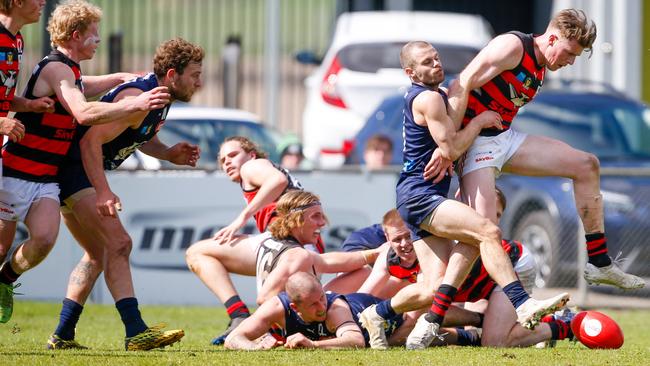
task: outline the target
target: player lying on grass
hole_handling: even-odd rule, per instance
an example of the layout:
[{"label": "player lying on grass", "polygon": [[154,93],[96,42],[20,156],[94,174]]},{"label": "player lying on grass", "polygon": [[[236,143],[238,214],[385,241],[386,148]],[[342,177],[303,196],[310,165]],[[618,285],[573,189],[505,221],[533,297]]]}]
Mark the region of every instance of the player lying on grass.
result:
[{"label": "player lying on grass", "polygon": [[[370,305],[381,300],[369,294],[357,294],[341,295],[325,291],[316,277],[306,272],[297,272],[287,279],[286,291],[265,301],[253,315],[242,322],[240,326],[233,330],[226,340],[225,347],[229,349],[248,350],[262,350],[282,346],[289,349],[306,348],[336,349],[341,348],[362,348],[368,346],[368,335],[359,325],[357,314]],[[399,337],[398,331],[403,323],[403,317],[400,315],[390,319],[384,335],[389,338]],[[268,332],[272,327],[280,327],[280,332]]]}]

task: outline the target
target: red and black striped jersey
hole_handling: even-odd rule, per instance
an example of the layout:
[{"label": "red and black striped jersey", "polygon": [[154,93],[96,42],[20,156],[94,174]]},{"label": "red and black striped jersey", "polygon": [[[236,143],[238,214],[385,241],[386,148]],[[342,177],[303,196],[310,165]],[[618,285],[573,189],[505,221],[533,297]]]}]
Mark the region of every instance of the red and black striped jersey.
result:
[{"label": "red and black striped jersey", "polygon": [[[483,299],[487,299],[497,285],[492,279],[483,265],[480,256],[474,264],[468,276],[459,289],[453,300],[455,302],[474,302]],[[509,257],[513,266],[514,267],[521,257],[523,252],[522,244],[518,241],[513,240],[509,241],[504,239],[502,242],[502,246]]]},{"label": "red and black striped jersey", "polygon": [[20,32],[14,35],[0,23],[0,76],[1,80],[0,89],[0,117],[6,117],[10,110],[11,104],[15,94],[15,90],[18,78],[20,64],[22,57],[24,45],[22,36]]},{"label": "red and black striped jersey", "polygon": [[493,136],[509,129],[513,119],[521,107],[532,100],[542,85],[546,70],[545,66],[540,66],[534,53],[534,35],[514,31],[507,33],[517,36],[522,42],[524,51],[522,58],[518,65],[513,69],[504,71],[481,87],[470,92],[466,111],[463,121],[463,126],[467,125],[474,117],[487,110],[491,110],[501,114],[503,130],[491,129],[485,129],[480,134],[484,136]]},{"label": "red and black striped jersey", "polygon": [[388,272],[390,275],[399,279],[407,280],[411,283],[415,283],[417,280],[417,276],[420,272],[420,267],[417,258],[412,265],[407,267],[402,265],[401,259],[394,250],[392,247],[388,250],[386,263]]},{"label": "red and black striped jersey", "polygon": [[[34,182],[48,183],[57,181],[58,169],[68,152],[75,133],[76,123],[73,117],[63,106],[55,94],[48,96],[55,101],[54,113],[46,113],[22,112],[16,114],[16,119],[20,120],[25,126],[25,137],[18,142],[8,142],[2,151],[3,163],[3,175]],[[29,99],[37,99],[33,94],[34,87],[43,68],[50,62],[60,62],[70,67],[75,76],[75,84],[83,92],[80,65],[60,52],[55,50],[38,63],[29,80],[24,96]]]}]

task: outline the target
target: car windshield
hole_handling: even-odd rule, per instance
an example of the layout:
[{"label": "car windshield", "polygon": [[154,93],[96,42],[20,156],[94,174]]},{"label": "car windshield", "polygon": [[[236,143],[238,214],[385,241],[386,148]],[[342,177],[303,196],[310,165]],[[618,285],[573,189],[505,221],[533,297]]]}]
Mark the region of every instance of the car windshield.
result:
[{"label": "car windshield", "polygon": [[558,104],[535,101],[521,109],[516,118],[513,125],[516,130],[531,134],[542,135],[561,140],[576,148],[593,153],[601,159],[607,159],[641,157],[650,158],[650,147],[644,146],[643,141],[650,139],[650,110],[646,107],[630,103],[607,103],[603,104],[585,103]]},{"label": "car windshield", "polygon": [[[269,158],[274,161],[278,161],[278,155],[276,148],[279,136],[276,132],[260,124],[251,122],[209,119],[168,119],[158,134],[159,139],[166,144],[171,145],[184,141],[198,145],[201,150],[201,157],[197,166],[203,169],[214,169],[218,168],[216,161],[220,146],[226,137],[238,135],[246,137],[252,140],[265,151],[269,153]],[[172,168],[173,164],[161,160],[162,168]]]},{"label": "car windshield", "polygon": [[[350,45],[341,49],[338,56],[342,66],[352,71],[374,73],[383,68],[401,68],[400,63],[399,56],[401,49],[405,43],[374,43],[370,44],[358,44]],[[473,58],[477,54],[477,50],[473,48],[453,45],[434,45],[439,53],[445,72],[449,74],[458,74]]]}]

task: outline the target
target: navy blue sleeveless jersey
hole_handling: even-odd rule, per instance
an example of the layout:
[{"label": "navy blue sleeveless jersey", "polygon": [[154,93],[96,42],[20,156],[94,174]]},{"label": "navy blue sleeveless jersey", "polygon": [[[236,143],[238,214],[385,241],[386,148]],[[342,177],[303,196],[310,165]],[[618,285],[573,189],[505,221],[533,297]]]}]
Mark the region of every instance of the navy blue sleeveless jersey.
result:
[{"label": "navy blue sleeveless jersey", "polygon": [[342,244],[341,250],[348,252],[359,251],[369,249],[374,249],[380,246],[387,241],[381,224],[375,224],[359,229],[351,233]]},{"label": "navy blue sleeveless jersey", "polygon": [[[136,150],[140,146],[152,139],[164,123],[171,104],[169,104],[160,109],[150,111],[137,129],[127,129],[114,139],[102,146],[104,161],[104,168],[107,170],[114,170]],[[158,86],[157,79],[153,73],[150,73],[145,76],[136,78],[132,81],[122,84],[113,89],[101,98],[101,102],[112,102],[118,93],[127,88],[137,88],[144,92],[152,90]]]},{"label": "navy blue sleeveless jersey", "polygon": [[[111,141],[102,145],[103,159],[104,170],[111,170],[115,169],[134,152],[137,148],[150,140],[162,126],[171,104],[167,104],[164,108],[150,111],[137,129],[128,128]],[[59,173],[60,198],[61,202],[73,194],[85,188],[92,187],[82,164],[79,142],[91,126],[78,125],[74,141],[70,149],[68,156]],[[101,102],[112,102],[119,92],[128,88],[136,88],[145,92],[153,89],[159,85],[153,72],[119,85],[111,90],[101,98]]]},{"label": "navy blue sleeveless jersey", "polygon": [[[403,127],[404,146],[403,151],[403,167],[396,188],[396,204],[398,211],[408,226],[415,241],[432,234],[418,228],[423,220],[428,215],[441,203],[446,199],[449,189],[451,178],[448,174],[441,182],[435,184],[431,181],[425,181],[423,177],[424,169],[434,151],[438,146],[431,135],[427,126],[421,126],[415,123],[412,108],[414,99],[421,93],[432,89],[413,83],[405,96]],[[439,88],[436,92],[440,93],[447,105],[447,94]]]},{"label": "navy blue sleeveless jersey", "polygon": [[[285,338],[296,333],[301,333],[311,340],[320,340],[335,337],[337,334],[331,332],[327,329],[326,322],[305,323],[289,305],[290,301],[286,292],[282,292],[278,296],[285,310],[285,328],[282,336]],[[365,340],[366,346],[369,346],[369,336],[366,330],[360,325],[359,314],[368,307],[374,304],[377,304],[383,300],[372,295],[363,293],[354,293],[346,295],[342,295],[331,292],[326,292],[327,300],[327,309],[329,310],[333,302],[339,298],[347,302],[349,306],[354,320],[361,330]],[[394,317],[387,320],[387,325],[385,329],[385,333],[387,338],[391,336],[397,328],[403,324],[403,316],[399,314]]]},{"label": "navy blue sleeveless jersey", "polygon": [[[303,321],[300,317],[290,306],[291,302],[286,292],[281,292],[278,296],[285,310],[285,327],[282,336],[285,338],[293,334],[300,333],[311,340],[320,340],[335,337],[337,333],[327,330],[326,321],[321,322],[307,323]],[[341,295],[330,292],[326,292],[327,302],[327,310],[329,310],[332,304],[336,299],[341,298]]]}]

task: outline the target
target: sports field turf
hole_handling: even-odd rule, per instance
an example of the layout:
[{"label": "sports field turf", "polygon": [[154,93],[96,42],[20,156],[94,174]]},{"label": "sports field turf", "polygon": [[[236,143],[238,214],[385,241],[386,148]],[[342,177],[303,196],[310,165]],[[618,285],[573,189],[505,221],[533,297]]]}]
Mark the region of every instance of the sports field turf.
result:
[{"label": "sports field turf", "polygon": [[159,321],[166,321],[170,326],[184,328],[186,335],[182,342],[166,349],[146,352],[123,352],[123,328],[116,310],[112,306],[90,305],[85,309],[77,328],[77,340],[92,349],[81,351],[49,351],[45,349],[46,340],[57,324],[60,304],[17,301],[13,319],[6,324],[0,324],[0,365],[212,365],[335,365],[392,365],[396,366],[449,365],[647,365],[650,359],[650,311],[622,311],[604,310],[621,325],[625,334],[625,344],[620,350],[591,350],[581,345],[563,341],[554,349],[490,349],[451,347],[431,349],[426,351],[407,351],[401,347],[386,351],[360,350],[334,351],[313,351],[309,350],[293,351],[278,350],[262,352],[236,352],[209,345],[209,340],[223,329],[228,321],[223,308],[141,306],[144,318],[151,325]]}]

